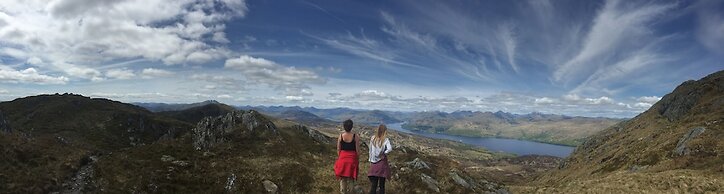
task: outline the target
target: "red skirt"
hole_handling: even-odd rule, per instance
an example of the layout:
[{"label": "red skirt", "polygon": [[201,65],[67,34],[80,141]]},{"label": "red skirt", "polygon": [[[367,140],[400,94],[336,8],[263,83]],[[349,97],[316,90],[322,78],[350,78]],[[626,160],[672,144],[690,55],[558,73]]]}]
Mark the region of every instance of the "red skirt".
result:
[{"label": "red skirt", "polygon": [[335,174],[337,178],[351,178],[356,180],[359,171],[358,164],[359,164],[357,156],[356,151],[341,150],[339,154],[339,157],[335,163],[334,168]]}]

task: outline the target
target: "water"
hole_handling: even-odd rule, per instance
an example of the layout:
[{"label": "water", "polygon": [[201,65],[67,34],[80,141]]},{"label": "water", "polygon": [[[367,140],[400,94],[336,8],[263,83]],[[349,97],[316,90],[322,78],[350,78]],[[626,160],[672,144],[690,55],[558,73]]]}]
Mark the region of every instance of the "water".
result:
[{"label": "water", "polygon": [[395,123],[393,124],[388,124],[387,127],[400,132],[419,135],[431,138],[456,141],[485,148],[492,151],[512,153],[518,155],[546,155],[560,157],[566,157],[572,153],[575,147],[550,144],[531,141],[512,139],[489,137],[468,137],[435,133],[431,133],[407,130],[401,127],[402,123]]}]

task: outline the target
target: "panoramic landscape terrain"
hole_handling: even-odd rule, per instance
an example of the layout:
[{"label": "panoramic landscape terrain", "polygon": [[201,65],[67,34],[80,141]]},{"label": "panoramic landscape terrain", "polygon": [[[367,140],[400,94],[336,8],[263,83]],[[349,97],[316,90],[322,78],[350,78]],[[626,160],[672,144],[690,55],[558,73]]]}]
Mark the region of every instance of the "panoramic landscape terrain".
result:
[{"label": "panoramic landscape terrain", "polygon": [[[319,0],[264,1],[255,0],[1,0],[0,5],[0,194],[53,193],[264,193],[275,194],[298,193],[376,193],[374,179],[385,178],[385,193],[511,194],[524,193],[724,193],[724,1],[525,0],[517,1],[470,0],[327,1]],[[381,157],[376,150],[386,150],[372,140],[382,134],[383,125],[392,150]],[[343,188],[348,181],[334,174],[341,167],[359,174],[345,192]],[[352,136],[359,142],[358,153],[340,141]]]}]

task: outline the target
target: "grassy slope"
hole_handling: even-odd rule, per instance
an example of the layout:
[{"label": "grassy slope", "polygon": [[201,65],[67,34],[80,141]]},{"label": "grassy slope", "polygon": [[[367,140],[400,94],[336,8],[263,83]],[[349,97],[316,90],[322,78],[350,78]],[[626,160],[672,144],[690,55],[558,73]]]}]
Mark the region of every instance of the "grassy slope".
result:
[{"label": "grassy slope", "polygon": [[[683,84],[648,110],[631,120],[605,130],[592,137],[584,145],[580,146],[566,162],[566,167],[552,172],[542,177],[531,186],[516,188],[521,192],[565,192],[569,191],[618,192],[624,189],[628,192],[648,192],[655,193],[661,191],[692,192],[696,193],[709,192],[721,192],[724,187],[724,140],[724,125],[724,72],[719,72],[696,82],[688,82]],[[705,127],[706,131],[686,144],[692,150],[690,155],[678,156],[672,153],[681,137],[695,127]],[[681,108],[689,111],[672,120],[661,113],[668,111],[666,107],[683,106],[681,101],[695,101],[690,108]],[[671,102],[680,103],[669,106]]]}]

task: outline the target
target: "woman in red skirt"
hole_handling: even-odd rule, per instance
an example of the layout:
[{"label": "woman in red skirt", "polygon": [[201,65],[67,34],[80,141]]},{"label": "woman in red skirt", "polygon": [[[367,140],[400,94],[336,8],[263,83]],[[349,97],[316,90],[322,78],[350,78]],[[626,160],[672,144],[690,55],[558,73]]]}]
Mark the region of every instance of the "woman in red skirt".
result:
[{"label": "woman in red skirt", "polygon": [[[377,193],[384,194],[385,190],[385,181],[390,175],[390,169],[387,158],[387,154],[392,150],[392,147],[389,140],[386,136],[387,129],[385,125],[380,125],[377,129],[375,134],[371,137],[369,145],[369,160],[371,163],[368,174],[368,177],[371,182],[370,194],[375,194]],[[379,187],[379,193],[377,190]]]},{"label": "woman in red skirt", "polygon": [[344,132],[339,136],[337,146],[339,156],[335,164],[334,169],[336,177],[340,180],[340,190],[341,194],[350,193],[354,186],[354,182],[357,178],[359,162],[359,142],[356,134],[351,132],[354,123],[350,120],[343,121]]}]

